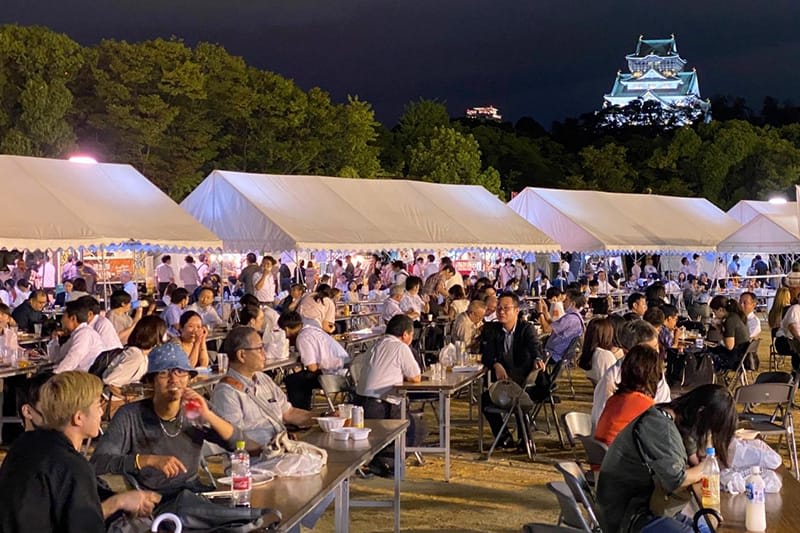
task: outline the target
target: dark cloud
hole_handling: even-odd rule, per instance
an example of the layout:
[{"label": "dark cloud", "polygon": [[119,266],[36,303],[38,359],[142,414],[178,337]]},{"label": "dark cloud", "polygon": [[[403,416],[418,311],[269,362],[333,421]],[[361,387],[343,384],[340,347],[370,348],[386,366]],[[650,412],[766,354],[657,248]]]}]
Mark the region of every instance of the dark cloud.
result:
[{"label": "dark cloud", "polygon": [[746,96],[756,108],[765,94],[785,99],[800,93],[800,69],[796,68],[800,42],[795,22],[800,19],[800,3],[790,0],[673,1],[656,3],[626,0],[595,2],[584,0],[498,0],[491,2],[472,0],[236,0],[216,1],[112,0],[4,0],[0,21],[44,25],[67,34],[86,45],[107,37],[132,41],[176,35],[191,44],[201,40],[217,42],[257,67],[273,70],[296,80],[302,87],[321,86],[339,100],[354,93],[373,103],[382,122],[392,125],[407,101],[422,97],[446,100],[452,114],[460,114],[466,106],[493,103],[510,119],[529,114],[544,123],[596,109],[611,86],[616,71],[625,67],[624,54],[631,52],[640,33],[652,37],[676,34],[681,55],[699,71],[703,95],[729,94]]}]

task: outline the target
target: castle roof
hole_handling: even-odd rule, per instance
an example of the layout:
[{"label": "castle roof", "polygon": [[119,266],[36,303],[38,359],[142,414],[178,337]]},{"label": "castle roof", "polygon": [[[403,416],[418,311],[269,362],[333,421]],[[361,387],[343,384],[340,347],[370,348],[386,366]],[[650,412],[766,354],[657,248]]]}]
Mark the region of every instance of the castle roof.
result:
[{"label": "castle roof", "polygon": [[654,55],[662,57],[673,56],[678,56],[678,51],[674,35],[667,39],[644,39],[640,37],[634,53],[627,56],[628,58],[643,57],[650,55]]},{"label": "castle roof", "polygon": [[[675,98],[691,96],[699,96],[699,85],[696,71],[676,73],[674,77],[668,78],[661,76],[656,76],[648,73],[644,76],[636,77],[628,73],[619,73],[610,93],[604,97],[608,98],[636,98],[648,92],[652,95],[659,98]],[[638,88],[637,85],[645,85]],[[650,81],[655,82],[650,85]]]}]

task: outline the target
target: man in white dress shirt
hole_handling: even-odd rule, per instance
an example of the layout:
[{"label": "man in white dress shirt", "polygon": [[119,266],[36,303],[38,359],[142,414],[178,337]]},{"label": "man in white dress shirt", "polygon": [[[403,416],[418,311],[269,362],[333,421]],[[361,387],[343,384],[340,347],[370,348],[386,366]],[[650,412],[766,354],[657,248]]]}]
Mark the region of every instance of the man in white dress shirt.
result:
[{"label": "man in white dress shirt", "polygon": [[755,339],[759,337],[761,333],[761,320],[756,316],[755,312],[757,304],[757,298],[754,292],[746,291],[741,294],[739,298],[739,303],[747,317],[747,324],[750,340]]},{"label": "man in white dress shirt", "polygon": [[49,296],[55,296],[56,280],[56,271],[54,265],[51,263],[49,255],[45,255],[44,259],[38,269],[37,274],[40,281],[40,288],[46,292]]},{"label": "man in white dress shirt", "polygon": [[65,332],[70,334],[70,338],[65,343],[59,347],[57,337],[51,341],[48,352],[52,350],[57,350],[59,362],[53,372],[58,373],[73,370],[88,371],[97,356],[105,350],[102,338],[88,323],[91,310],[87,304],[86,300],[80,299],[66,303],[64,315],[62,317],[62,325]]},{"label": "man in white dress shirt", "polygon": [[77,301],[83,301],[90,311],[88,318],[88,325],[100,335],[104,346],[104,351],[123,347],[118,334],[112,322],[101,313],[101,305],[93,296],[83,296]]}]

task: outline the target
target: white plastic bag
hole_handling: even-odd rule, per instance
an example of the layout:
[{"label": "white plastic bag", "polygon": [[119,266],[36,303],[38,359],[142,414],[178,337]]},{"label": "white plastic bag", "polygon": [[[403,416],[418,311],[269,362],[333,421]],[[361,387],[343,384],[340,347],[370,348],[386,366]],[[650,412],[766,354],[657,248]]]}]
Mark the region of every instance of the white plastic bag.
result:
[{"label": "white plastic bag", "polygon": [[456,364],[457,360],[457,351],[455,346],[453,343],[449,343],[441,349],[438,355],[438,361],[444,365],[451,367]]},{"label": "white plastic bag", "polygon": [[[745,483],[746,477],[750,475],[750,469],[737,470],[729,469],[723,469],[720,474],[720,484],[723,491],[733,494],[743,493],[745,490]],[[780,476],[775,472],[771,470],[762,470],[761,476],[765,483],[765,493],[779,493],[782,486],[782,482]]]},{"label": "white plastic bag", "polygon": [[779,467],[782,463],[782,459],[779,454],[772,449],[766,442],[760,439],[751,439],[745,440],[734,437],[729,447],[728,456],[732,458],[730,468],[737,471],[744,470],[749,471],[752,466],[760,466],[762,470],[773,470]]}]

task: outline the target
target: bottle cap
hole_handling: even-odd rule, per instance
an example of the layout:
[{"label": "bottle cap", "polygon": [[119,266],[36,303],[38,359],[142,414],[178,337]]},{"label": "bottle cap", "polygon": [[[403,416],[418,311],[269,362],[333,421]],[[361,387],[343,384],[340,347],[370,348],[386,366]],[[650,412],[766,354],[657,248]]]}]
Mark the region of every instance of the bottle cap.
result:
[{"label": "bottle cap", "polygon": [[751,474],[759,475],[761,472],[760,466],[753,466],[751,469]]},{"label": "bottle cap", "polygon": [[706,455],[709,456],[715,456],[715,449],[712,447],[708,447],[706,450]]},{"label": "bottle cap", "polygon": [[237,441],[236,442],[236,450],[244,450],[245,448],[245,441],[241,440]]}]

